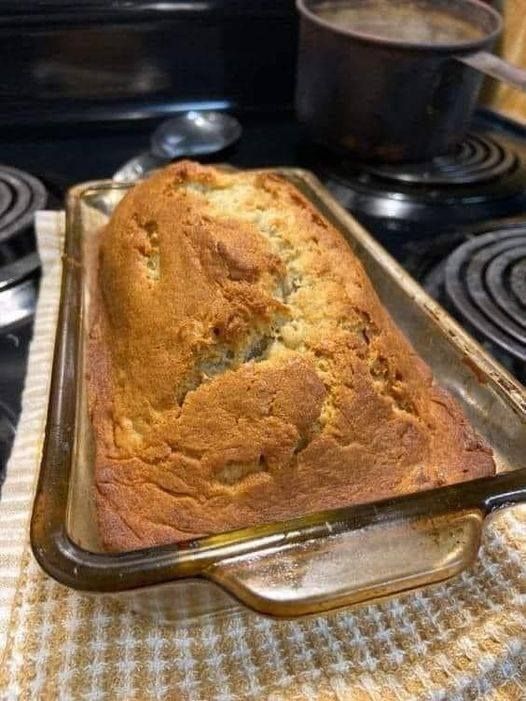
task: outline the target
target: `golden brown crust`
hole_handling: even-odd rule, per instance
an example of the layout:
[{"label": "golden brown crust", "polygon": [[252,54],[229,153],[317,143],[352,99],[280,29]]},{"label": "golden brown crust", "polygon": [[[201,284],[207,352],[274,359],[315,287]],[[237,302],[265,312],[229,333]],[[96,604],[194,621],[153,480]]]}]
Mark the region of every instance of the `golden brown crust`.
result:
[{"label": "golden brown crust", "polygon": [[488,475],[495,471],[490,449],[477,436],[450,395],[434,385],[430,373],[384,310],[361,266],[343,239],[289,183],[270,173],[228,173],[186,162],[169,167],[131,190],[117,208],[101,239],[99,275],[101,302],[92,328],[89,355],[90,408],[96,433],[96,480],[99,523],[105,546],[120,550],[172,542]]}]

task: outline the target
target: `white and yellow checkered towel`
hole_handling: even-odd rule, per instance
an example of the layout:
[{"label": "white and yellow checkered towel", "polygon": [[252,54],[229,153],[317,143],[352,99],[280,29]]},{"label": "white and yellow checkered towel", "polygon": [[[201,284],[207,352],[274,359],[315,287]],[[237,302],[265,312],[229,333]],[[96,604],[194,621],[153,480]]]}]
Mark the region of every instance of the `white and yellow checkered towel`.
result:
[{"label": "white and yellow checkered towel", "polygon": [[274,622],[239,610],[220,620],[175,629],[138,616],[116,602],[91,598],[60,586],[42,573],[32,557],[28,543],[28,525],[44,426],[59,295],[63,217],[56,213],[40,213],[37,220],[39,248],[44,270],[23,403],[23,411],[0,505],[0,643],[5,653],[0,669],[0,699],[120,700],[124,701],[157,699],[209,701],[282,700],[351,701],[420,699],[452,701],[459,699],[526,699],[526,508],[515,508],[500,515],[488,528],[480,557],[475,568],[450,582],[379,604],[296,622]]}]

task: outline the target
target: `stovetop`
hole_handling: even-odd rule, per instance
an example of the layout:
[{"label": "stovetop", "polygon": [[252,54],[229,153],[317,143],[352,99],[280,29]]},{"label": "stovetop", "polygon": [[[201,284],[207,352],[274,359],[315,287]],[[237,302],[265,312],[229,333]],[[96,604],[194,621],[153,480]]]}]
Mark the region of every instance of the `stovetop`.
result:
[{"label": "stovetop", "polygon": [[[494,354],[508,369],[525,382],[526,338],[526,130],[487,113],[478,115],[468,137],[455,152],[427,164],[396,166],[357,163],[340,154],[333,154],[309,142],[298,127],[291,113],[239,115],[244,129],[240,143],[208,161],[227,162],[240,167],[293,166],[308,168],[316,173],[336,198],[351,211],[404,267]],[[35,207],[61,208],[65,191],[76,182],[109,177],[127,159],[146,148],[149,134],[156,124],[150,122],[53,128],[22,132],[4,130],[0,141],[2,160],[9,168],[0,171],[0,481],[15,430],[32,328],[32,313],[38,292],[38,263],[34,249],[34,233],[26,223]],[[17,304],[13,305],[14,288],[17,294]]]}]

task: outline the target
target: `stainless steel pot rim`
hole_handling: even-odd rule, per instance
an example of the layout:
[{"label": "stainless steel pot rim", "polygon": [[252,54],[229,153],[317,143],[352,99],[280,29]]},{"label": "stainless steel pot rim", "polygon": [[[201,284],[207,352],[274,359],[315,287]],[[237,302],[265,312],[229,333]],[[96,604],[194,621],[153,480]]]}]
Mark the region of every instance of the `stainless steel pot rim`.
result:
[{"label": "stainless steel pot rim", "polygon": [[409,51],[435,53],[451,53],[460,54],[467,53],[484,48],[498,37],[502,31],[503,23],[501,15],[494,9],[481,0],[461,0],[464,4],[473,6],[492,17],[495,23],[495,29],[476,41],[464,42],[428,44],[393,40],[382,38],[372,34],[359,33],[332,23],[320,17],[308,7],[309,0],[296,0],[296,8],[303,17],[322,28],[343,36],[365,43],[377,45],[381,47],[401,49]]}]

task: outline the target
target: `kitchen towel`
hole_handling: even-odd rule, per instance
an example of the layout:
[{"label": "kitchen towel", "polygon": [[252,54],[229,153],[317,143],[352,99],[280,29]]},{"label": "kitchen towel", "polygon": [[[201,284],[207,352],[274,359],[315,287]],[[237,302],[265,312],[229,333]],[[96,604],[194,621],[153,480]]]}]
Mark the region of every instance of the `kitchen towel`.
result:
[{"label": "kitchen towel", "polygon": [[91,598],[65,588],[48,578],[37,566],[28,543],[28,526],[43,434],[59,296],[64,219],[61,214],[45,212],[37,216],[37,232],[43,275],[21,418],[0,505],[0,643],[5,653],[0,668],[0,699],[34,699],[146,701],[152,699],[239,701],[252,700],[286,701],[403,700],[526,699],[526,508],[519,507],[502,512],[487,528],[481,555],[473,568],[450,582],[374,605],[298,621],[274,621],[239,610],[224,618],[177,628],[146,619],[114,601]]}]

